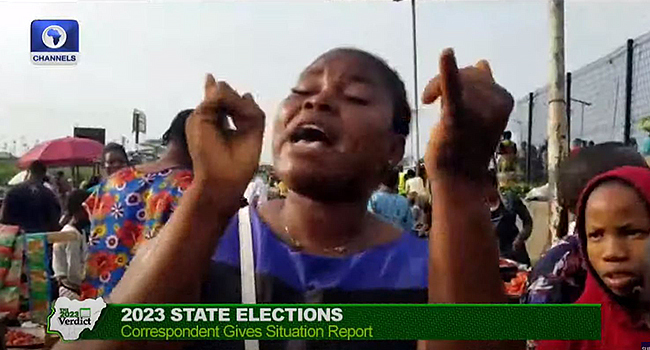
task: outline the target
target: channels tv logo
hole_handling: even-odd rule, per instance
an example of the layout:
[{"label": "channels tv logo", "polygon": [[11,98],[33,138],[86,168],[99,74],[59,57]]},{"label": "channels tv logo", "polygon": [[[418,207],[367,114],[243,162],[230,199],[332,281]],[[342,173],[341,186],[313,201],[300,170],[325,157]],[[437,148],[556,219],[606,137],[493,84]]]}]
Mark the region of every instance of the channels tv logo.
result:
[{"label": "channels tv logo", "polygon": [[77,64],[79,57],[79,26],[77,20],[34,20],[31,24],[31,59],[32,63],[42,65],[72,65]]}]

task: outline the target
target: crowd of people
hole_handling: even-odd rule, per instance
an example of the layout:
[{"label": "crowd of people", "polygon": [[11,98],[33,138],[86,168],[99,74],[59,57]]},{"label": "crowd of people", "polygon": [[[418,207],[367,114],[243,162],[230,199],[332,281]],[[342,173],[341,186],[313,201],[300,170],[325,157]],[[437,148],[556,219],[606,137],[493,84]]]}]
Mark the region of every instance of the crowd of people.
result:
[{"label": "crowd of people", "polygon": [[[44,187],[45,167],[37,161],[30,166],[28,180],[9,191],[2,208],[1,223],[20,226],[24,232],[71,231],[79,236],[76,241],[54,244],[53,268],[60,295],[80,299],[102,297],[113,303],[506,303],[498,257],[532,265],[525,245],[535,222],[517,194],[500,192],[497,171],[511,171],[520,155],[508,132],[503,133],[513,105],[512,97],[494,81],[486,61],[459,70],[452,50],[445,50],[440,59],[440,73],[428,83],[422,98],[425,104],[441,100],[442,119],[433,129],[424,160],[413,168],[401,168],[405,142],[410,128],[411,111],[402,79],[381,58],[357,49],[339,48],[324,53],[302,71],[296,85],[283,102],[273,128],[273,171],[258,167],[266,116],[248,93],[241,95],[226,83],[207,75],[203,100],[196,108],[180,111],[163,136],[167,152],[156,162],[133,165],[121,145],[107,144],[103,157],[104,177],[86,182],[81,189]],[[650,337],[650,252],[647,245],[650,234],[650,169],[635,149],[616,142],[582,148],[561,165],[559,195],[563,207],[571,213],[561,233],[562,239],[533,266],[521,303],[597,303],[602,305],[602,339],[598,341],[537,341],[527,345],[541,349],[631,349]],[[416,341],[260,341],[262,349],[416,349]],[[250,347],[252,342],[141,343],[83,342],[57,344],[57,350],[148,348],[225,349]],[[430,342],[421,345],[433,349],[524,349],[524,342]],[[236,125],[235,131],[221,127],[227,117]]]}]

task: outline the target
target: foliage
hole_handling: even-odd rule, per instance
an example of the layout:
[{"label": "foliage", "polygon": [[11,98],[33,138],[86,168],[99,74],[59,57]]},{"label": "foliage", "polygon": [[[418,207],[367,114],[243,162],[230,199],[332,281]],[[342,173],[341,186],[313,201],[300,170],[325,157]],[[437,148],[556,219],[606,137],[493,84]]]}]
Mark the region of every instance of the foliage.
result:
[{"label": "foliage", "polygon": [[15,165],[14,163],[4,162],[0,162],[0,186],[2,186],[6,185],[9,180],[20,171]]},{"label": "foliage", "polygon": [[521,198],[524,198],[529,191],[532,190],[530,186],[524,183],[513,183],[515,184],[511,184],[504,186],[503,185],[500,189],[501,193],[505,195],[510,194],[514,194]]},{"label": "foliage", "polygon": [[650,115],[645,117],[644,117],[639,120],[639,128],[644,131],[648,133],[650,133]]}]

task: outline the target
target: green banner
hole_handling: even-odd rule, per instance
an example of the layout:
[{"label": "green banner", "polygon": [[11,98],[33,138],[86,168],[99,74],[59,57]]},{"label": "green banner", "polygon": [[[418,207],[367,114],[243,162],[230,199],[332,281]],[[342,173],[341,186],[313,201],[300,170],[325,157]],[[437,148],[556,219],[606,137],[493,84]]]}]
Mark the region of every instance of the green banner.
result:
[{"label": "green banner", "polygon": [[[461,340],[529,340],[552,339],[575,340],[598,340],[601,335],[601,320],[600,305],[445,305],[437,304],[415,305],[323,305],[286,304],[240,305],[196,305],[186,304],[140,305],[110,304],[98,309],[94,318],[90,318],[93,312],[92,308],[54,307],[48,321],[48,332],[62,334],[64,339],[163,340],[228,340],[249,339],[272,340],[287,339],[337,340],[414,340],[418,339]],[[67,327],[78,327],[77,337],[66,336]]]}]

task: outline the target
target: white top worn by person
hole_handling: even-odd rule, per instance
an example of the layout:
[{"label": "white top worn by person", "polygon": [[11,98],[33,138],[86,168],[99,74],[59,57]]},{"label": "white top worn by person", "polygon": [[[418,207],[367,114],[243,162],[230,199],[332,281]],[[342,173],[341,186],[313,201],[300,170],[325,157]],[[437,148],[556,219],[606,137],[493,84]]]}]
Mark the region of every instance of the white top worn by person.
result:
[{"label": "white top worn by person", "polygon": [[85,263],[87,251],[87,243],[86,236],[79,230],[90,225],[89,216],[83,204],[89,195],[87,191],[77,189],[70,192],[67,202],[67,214],[70,218],[69,222],[63,227],[62,232],[70,232],[74,234],[75,239],[67,242],[58,242],[53,245],[53,249],[52,264],[55,277],[59,285],[59,292],[60,296],[66,296],[72,299],[78,299],[81,284],[85,277]]},{"label": "white top worn by person", "polygon": [[261,204],[267,201],[268,197],[268,187],[262,178],[257,175],[249,184],[244,192],[244,196],[250,205],[256,206]]},{"label": "white top worn by person", "polygon": [[415,177],[408,179],[405,184],[406,192],[407,194],[412,192],[416,192],[418,195],[428,199],[429,198],[429,194],[425,186],[424,182],[422,178],[418,176],[415,176]]},{"label": "white top worn by person", "polygon": [[63,227],[62,232],[74,232],[78,239],[72,241],[56,243],[53,244],[53,263],[54,277],[62,282],[59,282],[70,288],[78,289],[85,277],[85,267],[84,263],[87,250],[87,245],[85,237],[75,226],[68,224]]}]

